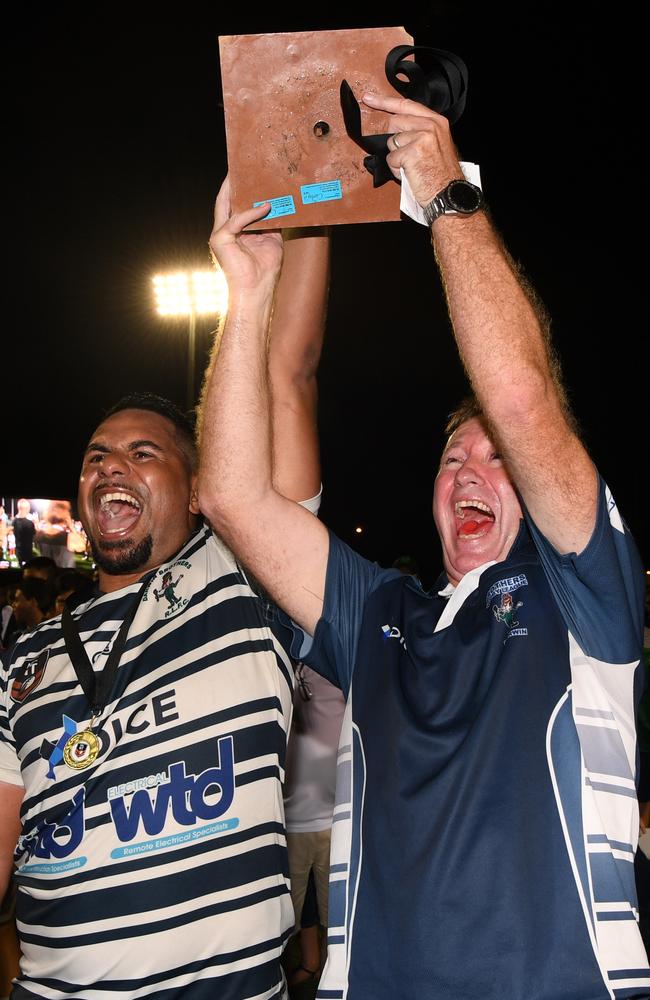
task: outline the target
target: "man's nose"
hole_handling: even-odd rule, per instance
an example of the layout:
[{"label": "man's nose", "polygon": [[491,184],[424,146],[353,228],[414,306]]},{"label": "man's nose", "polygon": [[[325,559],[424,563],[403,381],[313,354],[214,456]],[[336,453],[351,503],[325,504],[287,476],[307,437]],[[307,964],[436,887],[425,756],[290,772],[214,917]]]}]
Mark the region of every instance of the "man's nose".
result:
[{"label": "man's nose", "polygon": [[104,475],[108,477],[119,476],[125,475],[127,470],[127,460],[117,452],[112,452],[102,456],[101,469]]},{"label": "man's nose", "polygon": [[484,480],[480,470],[479,464],[469,457],[458,468],[456,474],[455,481],[457,485],[464,486],[475,484],[482,484]]}]

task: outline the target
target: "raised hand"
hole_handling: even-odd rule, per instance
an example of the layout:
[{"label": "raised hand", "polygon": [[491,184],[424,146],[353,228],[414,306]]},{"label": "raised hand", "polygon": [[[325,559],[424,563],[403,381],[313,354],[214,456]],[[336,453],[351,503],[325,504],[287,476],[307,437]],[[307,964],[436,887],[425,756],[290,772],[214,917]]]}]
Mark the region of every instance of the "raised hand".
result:
[{"label": "raised hand", "polygon": [[273,289],[280,271],[282,260],[282,236],[280,230],[269,230],[257,232],[245,232],[246,227],[262,219],[269,211],[268,203],[232,215],[229,180],[227,176],[222,185],[216,200],[214,226],[210,239],[210,247],[215,259],[222,269],[226,277],[231,298],[239,292],[256,291],[268,292]]},{"label": "raised hand", "polygon": [[456,149],[452,139],[448,120],[421,104],[407,99],[373,94],[365,94],[362,102],[373,109],[388,112],[390,116],[388,129],[393,133],[388,141],[387,163],[396,178],[400,177],[400,168],[404,169],[414,196],[424,208],[451,180],[463,177]]}]

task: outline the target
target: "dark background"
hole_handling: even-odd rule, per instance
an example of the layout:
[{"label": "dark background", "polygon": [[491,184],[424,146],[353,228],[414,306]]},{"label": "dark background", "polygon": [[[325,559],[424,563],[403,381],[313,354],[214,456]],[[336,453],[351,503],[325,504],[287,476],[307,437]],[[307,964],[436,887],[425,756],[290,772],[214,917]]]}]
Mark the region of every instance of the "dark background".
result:
[{"label": "dark background", "polygon": [[[520,8],[466,3],[407,4],[371,14],[338,5],[324,7],[331,19],[238,16],[223,5],[187,4],[167,14],[161,6],[117,3],[92,9],[69,3],[23,15],[10,40],[11,87],[17,116],[9,147],[13,172],[7,186],[8,312],[3,342],[5,458],[1,486],[5,496],[74,496],[81,451],[105,409],[127,391],[150,389],[185,404],[186,321],[161,320],[152,309],[150,279],[156,271],[187,264],[206,266],[213,199],[226,167],[217,42],[218,34],[404,24],[420,43],[452,49],[467,61],[470,76],[468,104],[454,132],[463,157],[481,163],[483,185],[496,223],[548,307],[570,394],[588,446],[647,556],[647,533],[640,489],[645,464],[645,279],[635,246],[644,229],[645,189],[641,151],[641,103],[638,95],[640,30],[626,5],[601,14],[590,4],[528,4]],[[322,516],[344,538],[384,565],[406,551],[417,557],[427,582],[440,566],[430,512],[430,497],[445,416],[465,390],[424,228],[407,222],[336,228],[327,341],[320,372],[320,418],[325,489]],[[202,368],[209,348],[210,320],[200,322],[199,356]]]}]

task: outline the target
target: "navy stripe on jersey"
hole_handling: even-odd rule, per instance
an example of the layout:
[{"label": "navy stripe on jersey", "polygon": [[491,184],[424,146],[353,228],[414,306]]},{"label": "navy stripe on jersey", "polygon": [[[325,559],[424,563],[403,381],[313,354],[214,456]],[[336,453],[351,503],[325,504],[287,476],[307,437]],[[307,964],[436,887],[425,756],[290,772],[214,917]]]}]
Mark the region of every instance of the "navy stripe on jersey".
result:
[{"label": "navy stripe on jersey", "polygon": [[[150,883],[143,879],[137,886],[130,884],[102,890],[101,921],[121,917],[128,908],[130,923],[124,922],[121,928],[73,935],[77,946],[139,934],[145,935],[192,921],[200,920],[209,914],[230,912],[241,907],[241,898],[232,898],[201,906],[202,897],[229,890],[275,875],[281,862],[282,847],[274,845],[221,861],[199,865],[196,869],[158,877]],[[98,914],[96,891],[90,886],[88,892],[74,893],[74,906],[54,924],[50,923],[51,902],[48,898],[38,899],[22,895],[17,910],[17,919],[24,925],[71,927],[84,925],[91,929]],[[136,918],[160,908],[162,897],[168,907],[197,900],[191,912],[157,921],[148,919],[145,925]],[[26,933],[20,939],[52,947],[69,948],[70,938]],[[277,884],[248,896],[252,903],[289,892],[288,884]]]},{"label": "navy stripe on jersey", "polygon": [[252,771],[238,778],[236,783],[240,787],[258,781],[262,778],[270,777],[280,779],[280,769],[276,766],[269,766],[269,767],[257,769],[256,771]]},{"label": "navy stripe on jersey", "polygon": [[[145,995],[152,1000],[225,1000],[240,1000],[244,996],[256,996],[275,989],[269,1000],[281,1000],[285,995],[283,987],[278,981],[278,971],[276,962],[267,962],[244,971],[232,972],[216,976],[206,975],[212,969],[222,964],[256,958],[273,946],[275,942],[265,942],[259,947],[242,949],[227,956],[220,956],[176,970],[169,974],[161,974],[125,981],[110,980],[93,983],[93,991],[105,992],[110,996],[118,996],[138,990],[147,989]],[[72,987],[55,979],[31,981],[36,989],[40,985],[52,989],[58,989],[65,995],[75,991],[81,995],[89,988],[79,984]],[[151,988],[175,976],[189,975],[197,977],[181,987],[152,991]],[[24,982],[16,984],[12,997],[18,1000],[23,998],[40,997],[43,993],[33,993]]]},{"label": "navy stripe on jersey", "polygon": [[611,783],[595,781],[587,777],[584,784],[596,790],[608,792],[612,794],[620,795],[635,799],[636,799],[636,789]]},{"label": "navy stripe on jersey", "polygon": [[[230,599],[225,608],[210,608],[195,623],[183,628],[183,640],[189,650],[199,645],[207,633],[211,644],[244,626],[246,613],[256,608],[257,599],[252,597],[237,599]],[[260,650],[270,650],[275,648],[271,638],[244,639],[223,649],[212,648],[196,661],[191,669],[199,671],[210,665],[226,662],[232,657]],[[36,689],[30,703],[30,723],[41,731],[48,728],[47,721],[51,719],[51,698],[53,693],[78,690],[78,683],[75,678],[66,683]],[[164,666],[179,655],[178,636],[174,631],[168,635],[161,636],[148,650],[150,673]],[[123,659],[111,698],[120,707],[125,688],[131,680],[130,661]],[[70,711],[81,718],[88,718],[88,702],[82,694],[77,694],[69,703]],[[157,689],[159,683],[154,681],[150,687],[134,692],[130,696],[133,701]],[[182,665],[168,675],[168,684],[187,673],[188,665]],[[23,706],[12,704],[8,713],[11,721]],[[292,678],[286,666],[282,664],[283,671],[288,686],[292,688]],[[236,612],[236,621],[227,626],[231,611]],[[40,712],[36,710],[36,703],[46,698],[49,702],[41,706]],[[269,634],[268,630],[260,620],[259,627]]]},{"label": "navy stripe on jersey", "polygon": [[[45,888],[41,880],[31,876],[23,870],[18,872],[15,877],[21,885],[49,892],[54,894],[68,887],[71,880],[78,886],[86,882],[93,882],[97,877],[95,871],[82,869],[74,872],[72,876],[57,878],[49,877]],[[234,846],[270,834],[278,838],[284,838],[284,826],[279,823],[267,823],[245,830],[219,836],[219,849],[226,851]],[[101,876],[107,878],[128,873],[132,878],[135,873],[145,871],[160,864],[162,859],[156,855],[142,855],[134,857],[127,862],[103,866]],[[214,850],[215,844],[200,841],[183,848],[165,852],[163,858],[164,864],[173,864],[182,860],[187,861]],[[288,879],[288,863],[281,873]],[[283,852],[282,862],[286,865],[286,857]]]},{"label": "navy stripe on jersey", "polygon": [[[126,939],[130,940],[153,935],[165,931],[171,932],[178,928],[216,916],[227,916],[264,901],[273,900],[281,895],[289,896],[289,890],[276,885],[264,890],[249,894],[220,903],[202,907],[198,906],[187,913],[163,920],[148,920],[146,924],[123,925],[110,930],[77,934],[65,939],[31,933],[21,930],[20,935],[21,943],[32,944],[55,951],[72,947],[79,948]],[[277,947],[290,932],[286,930],[280,938],[274,939]]]},{"label": "navy stripe on jersey", "polygon": [[[262,954],[274,945],[275,941],[264,941],[254,946],[251,946],[200,961],[192,962],[183,967],[169,970],[165,973],[158,973],[139,978],[134,977],[125,983],[119,980],[108,979],[93,985],[94,989],[106,991],[118,990],[126,985],[131,990],[141,989],[146,986],[155,985],[178,974],[195,974],[210,968],[228,964],[255,955]],[[83,984],[69,984],[57,979],[40,979],[39,982],[52,988],[64,991],[72,990],[80,990],[84,988]],[[268,985],[260,985],[260,989],[269,989]],[[273,985],[273,979],[269,985]]]}]

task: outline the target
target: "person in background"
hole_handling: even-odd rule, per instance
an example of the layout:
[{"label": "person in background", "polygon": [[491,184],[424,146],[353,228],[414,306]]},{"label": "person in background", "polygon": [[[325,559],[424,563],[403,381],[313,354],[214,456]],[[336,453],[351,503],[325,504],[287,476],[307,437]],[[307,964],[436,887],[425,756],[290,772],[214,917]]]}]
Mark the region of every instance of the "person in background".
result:
[{"label": "person in background", "polygon": [[16,547],[16,554],[18,562],[21,567],[33,556],[33,547],[36,530],[33,518],[29,516],[30,514],[30,502],[25,498],[20,498],[17,504],[17,514],[14,518],[12,524],[15,537]]},{"label": "person in background", "polygon": [[5,560],[9,559],[8,544],[8,536],[10,529],[10,524],[9,519],[5,511],[4,505],[0,504],[0,559]]},{"label": "person in background", "polygon": [[50,558],[46,556],[34,556],[25,563],[23,570],[23,579],[36,578],[46,581],[53,589],[58,573],[57,564]]},{"label": "person in background", "polygon": [[[327,950],[326,930],[327,925],[331,831],[335,801],[337,754],[345,703],[341,690],[301,662],[296,665],[296,687],[294,697],[294,714],[289,742],[284,796],[292,898],[297,930],[300,934],[301,960],[289,977],[289,985],[294,986],[307,980],[317,981],[324,963]],[[314,880],[319,918],[323,931],[319,938],[317,925],[301,930],[303,903],[310,874]]]},{"label": "person in background", "polygon": [[48,619],[53,612],[54,596],[50,585],[44,581],[36,578],[24,578],[16,587],[12,606],[16,623],[23,632],[31,632],[42,622]]},{"label": "person in background", "polygon": [[57,576],[54,587],[55,594],[54,611],[56,615],[61,614],[66,606],[71,610],[97,596],[97,588],[89,577],[75,570],[63,570]]},{"label": "person in background", "polygon": [[58,568],[74,568],[75,563],[73,550],[70,543],[71,533],[73,529],[72,514],[70,502],[66,500],[51,500],[38,527],[34,540],[41,556],[51,558],[56,564]]}]

